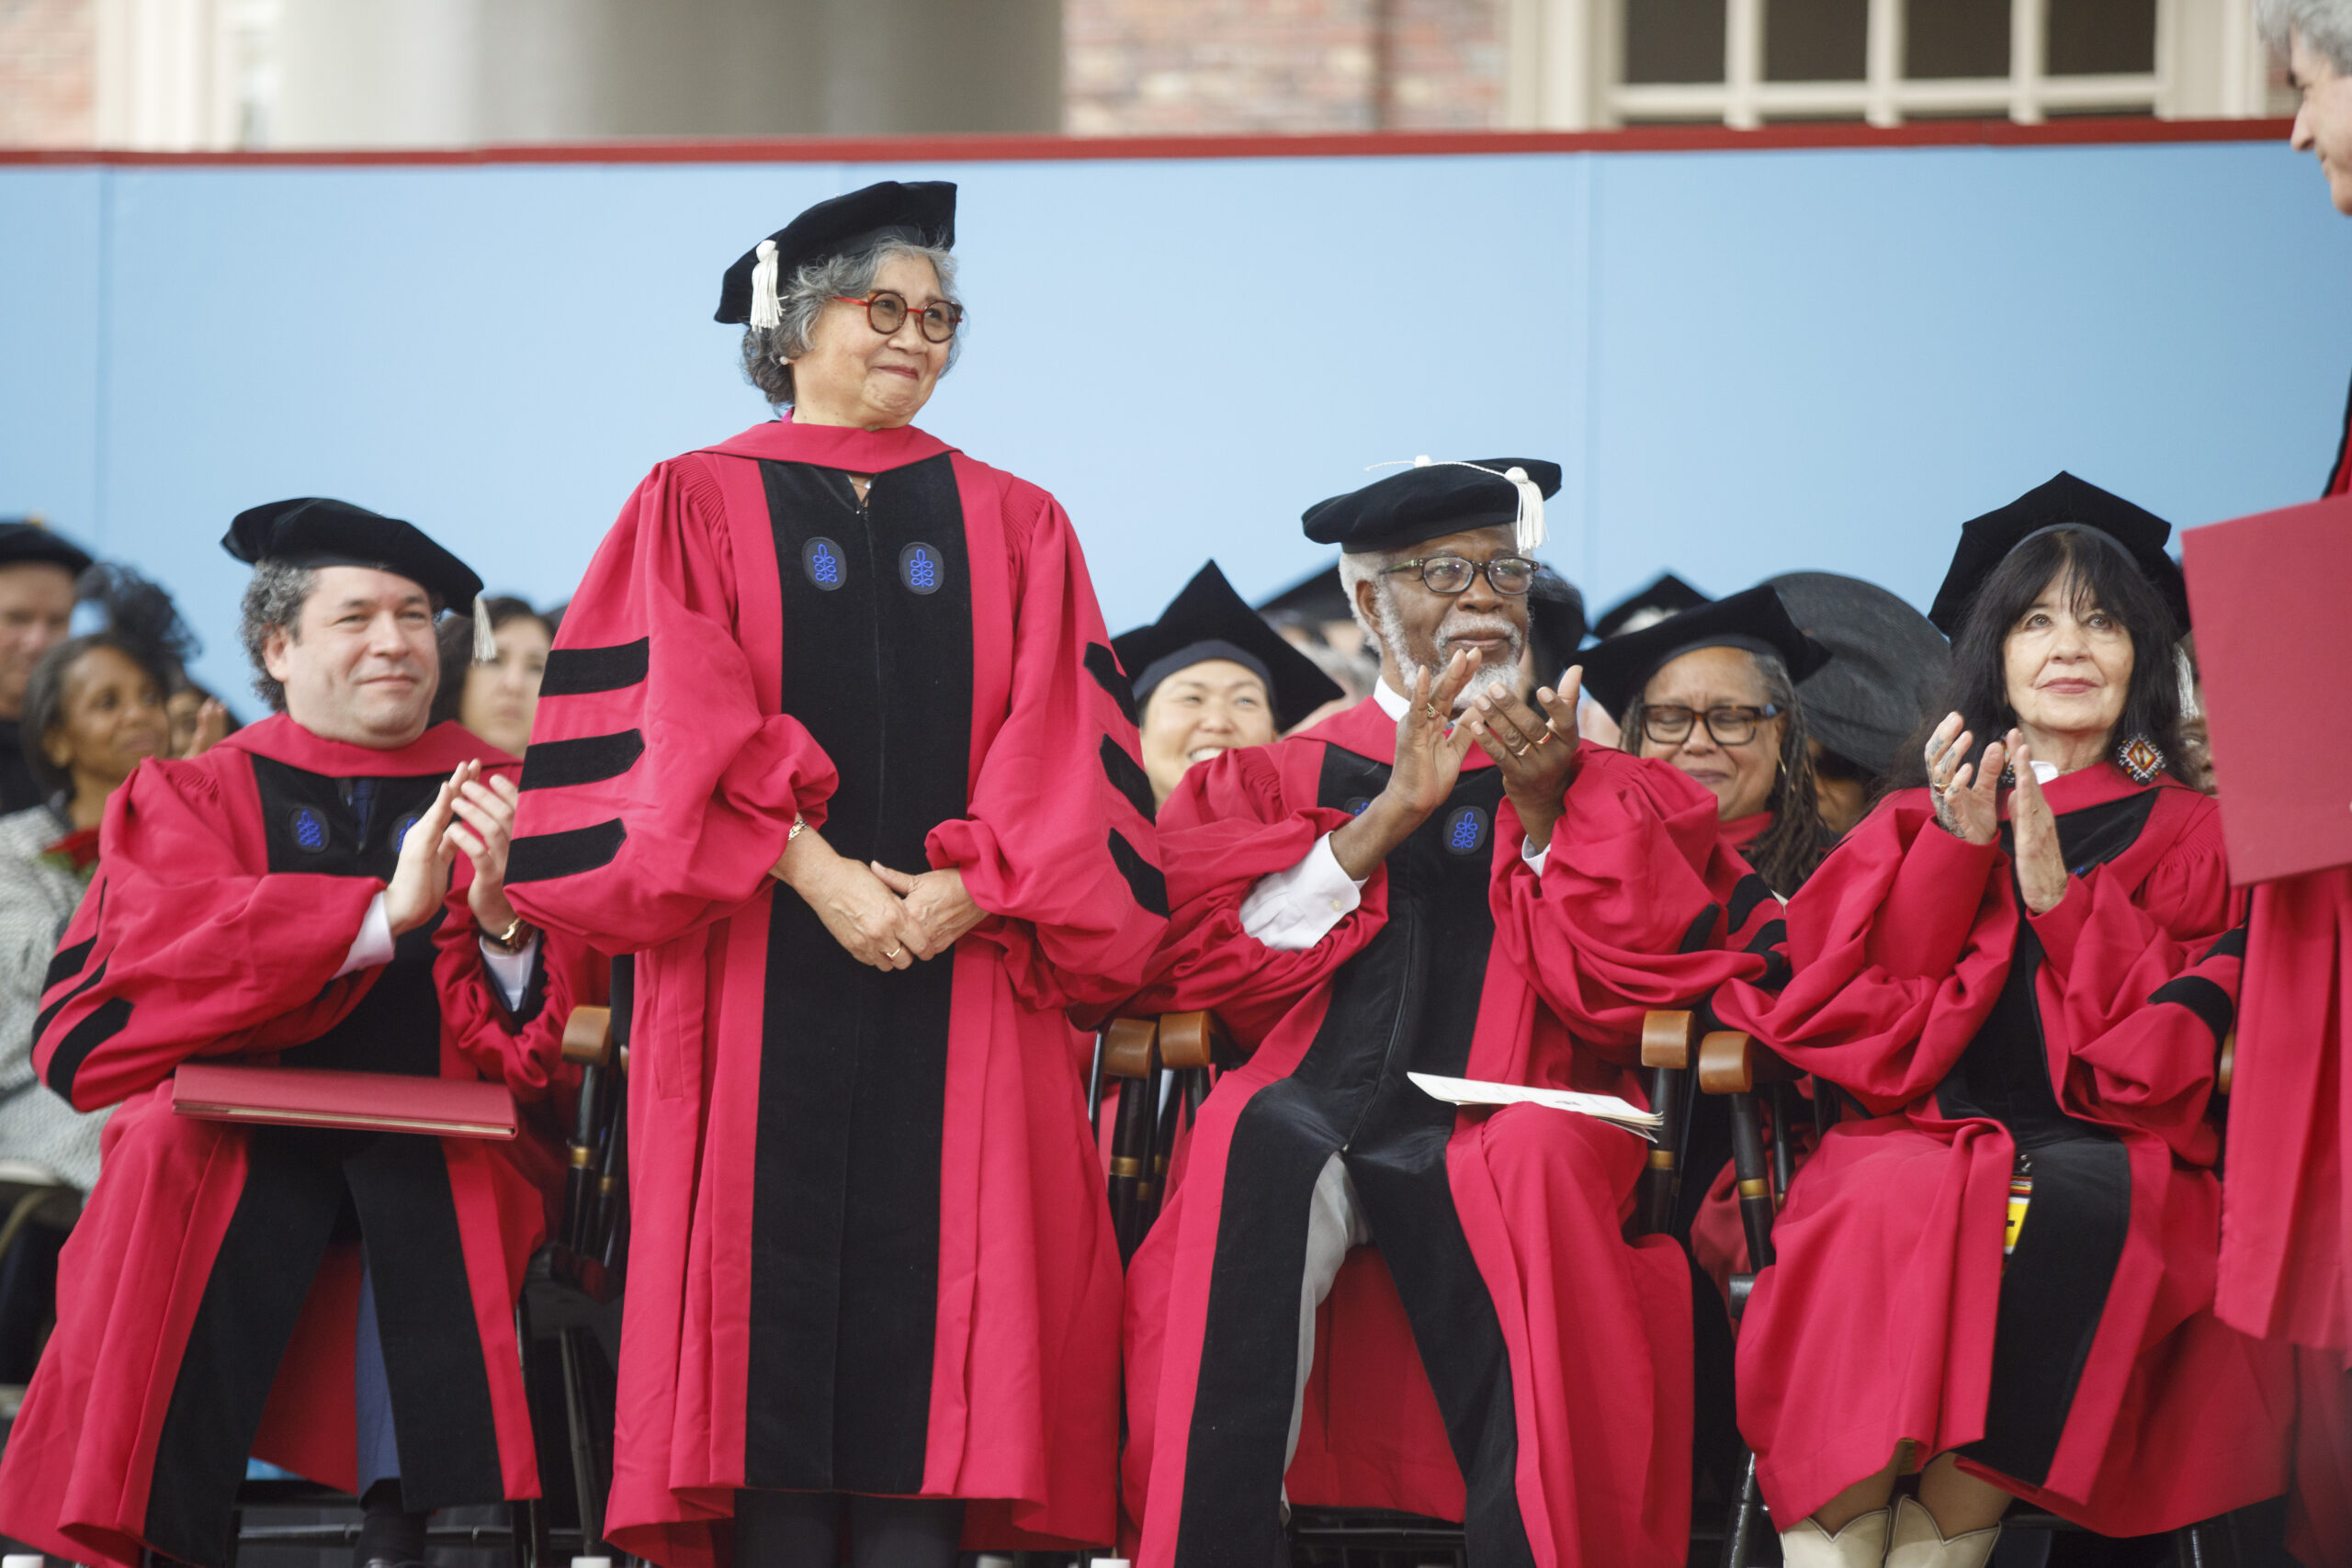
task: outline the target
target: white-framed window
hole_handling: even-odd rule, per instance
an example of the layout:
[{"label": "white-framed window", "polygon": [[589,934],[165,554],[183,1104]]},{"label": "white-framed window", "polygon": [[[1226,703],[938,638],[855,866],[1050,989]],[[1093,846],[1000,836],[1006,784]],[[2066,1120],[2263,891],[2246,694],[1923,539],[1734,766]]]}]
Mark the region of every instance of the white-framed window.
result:
[{"label": "white-framed window", "polygon": [[2237,117],[2275,112],[2267,61],[2254,23],[2254,0],[1508,0],[1511,45],[1509,107],[1513,124],[1570,129],[1649,123],[1709,122],[1746,129],[1775,122],[1849,119],[1889,127],[1921,118],[2005,118],[2029,124],[2072,114],[2153,114],[2170,118]]}]

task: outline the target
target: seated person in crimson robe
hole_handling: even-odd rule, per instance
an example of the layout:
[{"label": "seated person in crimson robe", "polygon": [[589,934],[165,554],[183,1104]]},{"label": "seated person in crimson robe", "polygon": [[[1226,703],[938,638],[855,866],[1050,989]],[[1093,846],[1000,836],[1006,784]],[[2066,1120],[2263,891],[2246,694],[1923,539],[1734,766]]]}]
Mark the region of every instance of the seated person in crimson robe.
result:
[{"label": "seated person in crimson robe", "polygon": [[1157,805],[1164,805],[1188,769],[1233,749],[1268,744],[1317,709],[1342,697],[1341,688],[1271,626],[1234,591],[1215,561],[1206,563],[1154,623],[1122,633],[1112,642],[1122,669],[1130,672],[1143,764]]},{"label": "seated person in crimson robe", "polygon": [[[1461,1517],[1473,1564],[1679,1565],[1688,1551],[1691,1298],[1685,1260],[1671,1240],[1622,1234],[1647,1146],[1631,1132],[1543,1106],[1458,1111],[1408,1081],[1408,1071],[1607,1092],[1635,1100],[1641,1010],[1682,1003],[1762,961],[1722,946],[1725,908],[1754,877],[1717,843],[1713,797],[1675,769],[1576,742],[1574,694],[1539,690],[1534,710],[1516,698],[1542,495],[1560,483],[1555,464],[1498,460],[1419,466],[1308,511],[1307,536],[1343,547],[1342,574],[1384,661],[1374,697],[1270,747],[1228,750],[1189,771],[1159,818],[1176,914],[1151,987],[1127,1011],[1214,1008],[1253,1054],[1221,1077],[1192,1127],[1183,1175],[1129,1270],[1127,1499],[1144,1566],[1276,1561],[1286,1474],[1300,1440],[1318,1311],[1351,1247],[1376,1246],[1395,1285],[1389,1336],[1330,1346],[1329,1400],[1313,1414],[1344,1495],[1304,1498]],[[1411,1421],[1433,1391],[1439,1420]],[[1746,908],[1777,908],[1758,885]]]},{"label": "seated person in crimson robe", "polygon": [[[1922,764],[1830,856],[1788,906],[1785,946],[1793,974],[1776,998],[1741,981],[1713,998],[1713,1011],[1858,1100],[1797,1173],[1739,1328],[1740,1422],[1791,1564],[1982,1568],[2015,1497],[2111,1536],[2161,1532],[2277,1495],[2286,1487],[2283,1424],[2293,1407],[2284,1351],[2226,1328],[2212,1314],[2220,1212],[2213,1076],[2233,1017],[2245,934],[2223,860],[2217,806],[2165,771],[2181,713],[2173,652],[2186,604],[2163,519],[2066,474],[1967,525],[1930,616],[1954,637],[1951,713],[1926,741]],[[1918,1495],[1887,1506],[1896,1475],[1924,1462]],[[2022,1224],[2005,1247],[2005,1222],[2021,1200]]]},{"label": "seated person in crimson robe", "polygon": [[100,1178],[62,1262],[57,1327],[0,1460],[0,1530],[68,1560],[138,1564],[143,1552],[206,1566],[230,1561],[232,1499],[250,1454],[363,1496],[368,1513],[354,1560],[360,1567],[420,1560],[431,1509],[537,1495],[537,1479],[512,1323],[519,1280],[544,1227],[542,1190],[560,1174],[551,1143],[238,1125],[174,1113],[173,1071],[192,1058],[376,1072],[431,1076],[502,1081],[523,1101],[547,1098],[569,1003],[534,976],[537,944],[501,889],[515,795],[513,760],[427,716],[437,680],[434,616],[479,594],[475,574],[412,525],[335,501],[303,499],[255,508],[237,517],[223,545],[255,570],[243,604],[246,642],[275,714],[190,760],[143,762],[107,804],[96,875],[50,969],[34,1056],[46,1086],[82,1111],[112,1105]]},{"label": "seated person in crimson robe", "polygon": [[953,185],[882,183],[815,206],[729,269],[718,319],[743,325],[743,362],[786,416],[657,466],[625,507],[567,612],[541,687],[511,881],[526,912],[609,951],[637,953],[630,1117],[631,1232],[609,1539],[673,1568],[717,1562],[832,1568],[844,1526],[857,1564],[946,1568],[958,1551],[1108,1542],[1115,1527],[1119,1264],[1084,1115],[1085,1043],[1063,1010],[1132,992],[1165,927],[1149,788],[1076,534],[1052,496],[913,427],[956,344]]}]

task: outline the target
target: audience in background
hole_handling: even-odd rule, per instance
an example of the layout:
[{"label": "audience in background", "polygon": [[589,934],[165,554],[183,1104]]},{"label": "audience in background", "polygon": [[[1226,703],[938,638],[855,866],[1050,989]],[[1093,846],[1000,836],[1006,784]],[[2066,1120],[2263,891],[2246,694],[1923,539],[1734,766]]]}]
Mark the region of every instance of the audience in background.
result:
[{"label": "audience in background", "polygon": [[500,594],[484,599],[497,649],[494,659],[479,662],[473,660],[472,622],[464,616],[448,617],[440,629],[441,685],[434,711],[435,721],[454,720],[478,738],[519,759],[527,744],[554,633],[554,623],[519,597]]},{"label": "audience in background", "polygon": [[19,724],[28,680],[44,652],[67,637],[76,599],[75,580],[93,564],[90,555],[31,520],[0,521],[0,811],[17,812],[39,804],[42,795],[28,765]]}]

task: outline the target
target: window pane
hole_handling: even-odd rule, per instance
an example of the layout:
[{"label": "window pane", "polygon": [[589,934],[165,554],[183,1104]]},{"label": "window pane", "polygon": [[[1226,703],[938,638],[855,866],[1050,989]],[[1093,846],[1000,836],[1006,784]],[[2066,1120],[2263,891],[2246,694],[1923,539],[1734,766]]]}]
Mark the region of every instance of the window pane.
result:
[{"label": "window pane", "polygon": [[2052,75],[2153,73],[2155,58],[2156,0],[2049,0],[2047,69]]},{"label": "window pane", "polygon": [[1765,0],[1765,78],[1773,81],[1848,81],[1863,79],[1867,73],[1868,0]]},{"label": "window pane", "polygon": [[2009,73],[2009,6],[1994,0],[1906,0],[1904,75],[1910,78],[2007,77]]},{"label": "window pane", "polygon": [[1624,0],[1625,83],[1632,84],[1721,83],[1724,78],[1726,0]]}]

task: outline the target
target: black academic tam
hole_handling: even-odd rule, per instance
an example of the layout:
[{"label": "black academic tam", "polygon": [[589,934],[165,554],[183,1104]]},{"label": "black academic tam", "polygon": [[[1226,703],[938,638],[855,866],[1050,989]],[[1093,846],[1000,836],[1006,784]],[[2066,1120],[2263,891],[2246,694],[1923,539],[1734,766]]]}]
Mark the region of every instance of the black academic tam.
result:
[{"label": "black academic tam", "polygon": [[467,611],[482,590],[481,581],[466,564],[411,524],[338,500],[306,496],[271,502],[239,513],[220,543],[233,558],[254,565],[269,558],[301,567],[357,566],[393,572],[415,581],[453,608]]},{"label": "black academic tam", "polygon": [[2190,624],[2182,570],[2165,550],[2172,526],[2155,513],[2064,471],[2006,505],[1966,522],[1950,570],[1928,611],[1928,619],[1949,637],[1957,630],[1978,590],[2001,561],[2029,538],[2052,528],[2072,525],[2096,533],[2121,547],[2165,599],[2183,630]]},{"label": "black academic tam", "polygon": [[1288,730],[1321,706],[1344,695],[1343,690],[1270,625],[1234,591],[1215,560],[1208,562],[1166,608],[1158,621],[1125,633],[1112,639],[1122,668],[1127,671],[1139,709],[1160,682],[1184,669],[1210,660],[1225,659],[1251,671],[1267,685],[1277,730]]},{"label": "black academic tam", "polygon": [[1317,543],[1338,545],[1345,553],[1365,553],[1400,548],[1453,533],[1512,525],[1519,515],[1519,491],[1504,475],[1515,468],[1523,470],[1546,500],[1558,492],[1563,474],[1558,464],[1525,457],[1498,457],[1460,462],[1440,462],[1406,468],[1353,491],[1324,500],[1306,510],[1302,518],[1306,536]]},{"label": "black academic tam", "polygon": [[1675,614],[1711,603],[1708,596],[1672,572],[1666,572],[1641,589],[1605,610],[1592,626],[1592,633],[1604,640],[1630,630],[1638,630]]},{"label": "black academic tam", "polygon": [[36,521],[23,519],[0,522],[0,567],[33,563],[56,565],[77,576],[91,566],[93,557]]},{"label": "black academic tam", "polygon": [[[931,248],[953,248],[957,186],[944,181],[910,182],[884,181],[814,204],[767,239],[774,243],[779,288],[787,285],[800,267],[857,252],[890,238]],[[715,321],[725,323],[750,323],[753,302],[753,272],[760,260],[756,245],[726,270]]]},{"label": "black academic tam", "polygon": [[1710,647],[1730,647],[1776,656],[1787,666],[1792,681],[1801,682],[1828,662],[1832,652],[1798,628],[1773,587],[1759,586],[1690,609],[1637,631],[1621,634],[1583,651],[1583,687],[1612,716],[1623,715],[1659,669],[1681,655]]}]

